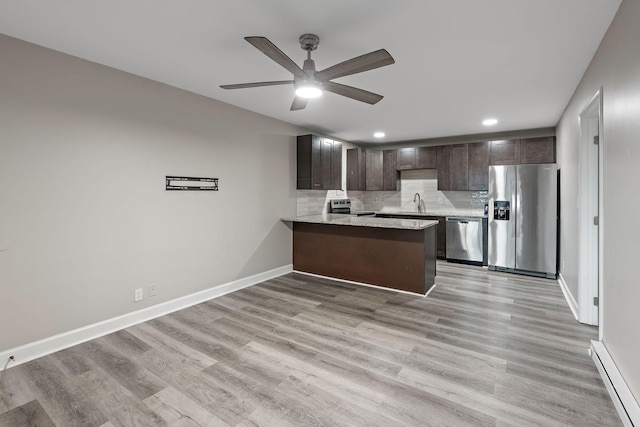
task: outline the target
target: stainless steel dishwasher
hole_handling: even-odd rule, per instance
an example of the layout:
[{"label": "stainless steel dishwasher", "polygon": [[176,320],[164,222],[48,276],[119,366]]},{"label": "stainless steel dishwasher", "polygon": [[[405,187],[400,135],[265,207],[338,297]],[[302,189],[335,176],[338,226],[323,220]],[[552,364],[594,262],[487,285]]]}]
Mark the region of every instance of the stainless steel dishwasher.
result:
[{"label": "stainless steel dishwasher", "polygon": [[446,256],[447,260],[477,264],[481,265],[483,262],[483,235],[482,218],[472,217],[446,217]]}]

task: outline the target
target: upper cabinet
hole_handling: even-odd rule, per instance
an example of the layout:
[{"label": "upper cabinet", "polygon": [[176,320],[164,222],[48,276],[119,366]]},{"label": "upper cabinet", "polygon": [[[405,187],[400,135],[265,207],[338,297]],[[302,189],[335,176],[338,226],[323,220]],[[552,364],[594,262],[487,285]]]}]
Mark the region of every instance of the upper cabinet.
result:
[{"label": "upper cabinet", "polygon": [[520,139],[520,164],[555,163],[555,137],[542,137],[538,138]]},{"label": "upper cabinet", "polygon": [[[397,191],[399,184],[399,171],[415,169],[437,169],[439,191],[488,191],[488,165],[508,165],[542,163],[555,163],[556,151],[554,136],[523,139],[502,140],[438,146],[415,147],[381,150],[368,150],[361,148],[347,149],[347,190],[358,191],[372,190],[377,191]],[[341,143],[312,135],[298,136],[298,189],[340,189],[342,149]]]},{"label": "upper cabinet", "polygon": [[393,149],[383,150],[383,191],[397,191],[399,182],[398,177],[399,173],[397,169],[397,150]]},{"label": "upper cabinet", "polygon": [[410,147],[406,148],[401,148],[396,150],[396,158],[397,170],[424,169],[433,169],[437,167],[437,151],[436,147]]},{"label": "upper cabinet", "polygon": [[490,165],[514,165],[519,163],[520,155],[520,145],[519,140],[498,140],[490,142]]},{"label": "upper cabinet", "polygon": [[396,150],[367,150],[360,148],[354,148],[352,149],[347,149],[347,190],[356,191],[396,191],[398,182],[398,173],[396,167]]},{"label": "upper cabinet", "polygon": [[360,148],[346,149],[347,165],[347,190],[356,191],[362,191],[366,190],[366,166],[365,149]]},{"label": "upper cabinet", "polygon": [[327,190],[341,189],[342,177],[342,143],[314,135],[303,135],[297,137],[297,189],[304,189]]},{"label": "upper cabinet", "polygon": [[483,191],[488,190],[488,183],[489,149],[489,142],[479,142],[468,144],[468,190],[473,191]]},{"label": "upper cabinet", "polygon": [[490,156],[490,165],[497,165],[531,164],[540,163],[555,163],[555,137],[551,136],[549,137],[527,138],[528,139],[505,140],[491,141]]},{"label": "upper cabinet", "polygon": [[438,147],[437,157],[438,179],[438,190],[443,191],[471,191],[488,190],[489,146],[487,142],[478,142],[480,143],[450,145]]},{"label": "upper cabinet", "polygon": [[365,189],[369,191],[383,191],[383,152],[379,150],[366,150],[365,154],[366,164],[366,182]]}]

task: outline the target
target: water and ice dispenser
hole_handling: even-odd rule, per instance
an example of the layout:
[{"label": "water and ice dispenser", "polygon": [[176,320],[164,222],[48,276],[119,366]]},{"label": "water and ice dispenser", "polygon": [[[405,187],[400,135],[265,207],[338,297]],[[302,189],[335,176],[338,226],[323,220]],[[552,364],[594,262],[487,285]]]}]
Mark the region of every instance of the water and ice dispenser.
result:
[{"label": "water and ice dispenser", "polygon": [[510,220],[510,201],[494,201],[494,220]]}]

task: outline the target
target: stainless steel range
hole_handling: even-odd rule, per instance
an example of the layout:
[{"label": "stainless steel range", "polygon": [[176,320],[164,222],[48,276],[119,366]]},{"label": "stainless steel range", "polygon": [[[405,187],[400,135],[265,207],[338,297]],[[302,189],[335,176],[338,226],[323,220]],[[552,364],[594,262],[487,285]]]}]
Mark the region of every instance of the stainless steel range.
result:
[{"label": "stainless steel range", "polygon": [[375,211],[352,211],[351,206],[351,199],[331,199],[329,202],[329,213],[343,214],[347,214],[357,216],[375,216]]}]

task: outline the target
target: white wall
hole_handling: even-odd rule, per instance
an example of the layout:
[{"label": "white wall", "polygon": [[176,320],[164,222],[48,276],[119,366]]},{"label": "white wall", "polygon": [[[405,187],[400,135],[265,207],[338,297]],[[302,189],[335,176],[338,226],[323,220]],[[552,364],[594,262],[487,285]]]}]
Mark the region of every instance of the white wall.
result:
[{"label": "white wall", "polygon": [[640,182],[640,51],[638,47],[640,38],[640,0],[623,0],[620,8],[557,126],[558,157],[562,177],[561,252],[565,262],[565,279],[573,296],[577,299],[578,213],[577,209],[579,124],[578,116],[589,100],[602,85],[603,91],[603,124],[602,134],[604,155],[604,210],[601,223],[604,235],[604,290],[601,307],[604,314],[602,329],[604,343],[636,399],[640,401],[640,372],[638,365],[640,350],[640,308],[640,277],[638,273],[640,232],[640,223],[636,219],[640,209],[640,199],[637,195]]},{"label": "white wall", "polygon": [[[0,290],[0,352],[21,345],[291,263],[291,231],[278,218],[295,214],[295,136],[305,130],[216,101],[0,35]],[[164,175],[219,177],[219,192],[169,192],[164,189]],[[133,303],[134,288],[144,287],[145,300]],[[158,295],[149,299],[146,293],[150,284],[157,283]]]}]

